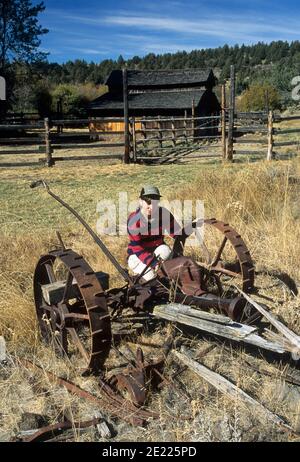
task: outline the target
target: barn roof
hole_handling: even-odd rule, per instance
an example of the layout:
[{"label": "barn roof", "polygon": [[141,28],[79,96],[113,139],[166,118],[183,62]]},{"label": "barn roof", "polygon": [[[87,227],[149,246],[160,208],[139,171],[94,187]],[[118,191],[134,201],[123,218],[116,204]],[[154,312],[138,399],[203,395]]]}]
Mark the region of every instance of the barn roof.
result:
[{"label": "barn roof", "polygon": [[[149,71],[127,70],[128,82],[128,88],[137,88],[141,87],[146,88],[175,86],[176,87],[215,85],[215,77],[211,69],[190,69],[186,70],[169,70]],[[110,73],[105,83],[105,84],[111,88],[122,88],[123,82],[122,70],[115,70]]]},{"label": "barn roof", "polygon": [[[172,91],[166,92],[137,93],[129,94],[128,99],[129,109],[191,109],[193,98],[195,102],[195,106],[198,106],[202,97],[206,90],[192,90],[190,91],[180,91],[176,92]],[[102,109],[106,110],[118,109],[122,110],[124,108],[123,101],[123,94],[116,94],[106,93],[90,103],[90,109]]]}]

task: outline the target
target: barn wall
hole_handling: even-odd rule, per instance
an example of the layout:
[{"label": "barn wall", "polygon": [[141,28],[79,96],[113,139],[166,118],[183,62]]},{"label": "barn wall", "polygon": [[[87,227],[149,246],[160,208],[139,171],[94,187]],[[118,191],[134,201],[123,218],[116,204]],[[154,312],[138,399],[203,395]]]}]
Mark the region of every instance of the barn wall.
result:
[{"label": "barn wall", "polygon": [[[121,133],[125,132],[124,131],[124,122],[91,122],[89,125],[89,131],[92,132],[112,132],[117,131]],[[140,122],[136,122],[135,126],[137,130],[141,129],[141,124]]]}]

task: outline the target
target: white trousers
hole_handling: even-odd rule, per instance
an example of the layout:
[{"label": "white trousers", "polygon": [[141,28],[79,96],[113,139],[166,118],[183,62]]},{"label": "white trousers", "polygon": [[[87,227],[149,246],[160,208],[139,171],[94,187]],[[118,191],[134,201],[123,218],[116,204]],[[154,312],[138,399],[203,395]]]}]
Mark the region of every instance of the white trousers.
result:
[{"label": "white trousers", "polygon": [[[135,255],[130,255],[128,259],[128,266],[135,276],[136,275],[141,274],[147,265],[146,265]],[[164,244],[157,247],[154,252],[155,256],[164,261],[170,257],[171,251],[170,247]],[[154,267],[149,267],[143,275],[143,279],[147,281],[156,278],[156,273]]]}]

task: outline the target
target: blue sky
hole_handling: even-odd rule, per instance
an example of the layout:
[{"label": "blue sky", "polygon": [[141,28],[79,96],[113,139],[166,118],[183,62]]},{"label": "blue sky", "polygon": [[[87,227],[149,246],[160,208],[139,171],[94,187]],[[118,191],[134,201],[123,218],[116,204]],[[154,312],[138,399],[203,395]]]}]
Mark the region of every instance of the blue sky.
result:
[{"label": "blue sky", "polygon": [[120,55],[127,59],[135,55],[143,56],[149,53],[157,54],[222,46],[226,44],[252,44],[261,41],[268,43],[274,40],[284,40],[291,41],[300,39],[300,2],[295,0],[248,0],[246,6],[239,0],[210,0],[206,1],[160,0],[139,1],[135,0],[89,0],[85,1],[79,0],[44,0],[46,10],[38,16],[42,26],[49,29],[49,33],[42,38],[41,50],[50,52],[49,61],[62,62],[78,58],[96,62],[109,58],[116,59]]}]

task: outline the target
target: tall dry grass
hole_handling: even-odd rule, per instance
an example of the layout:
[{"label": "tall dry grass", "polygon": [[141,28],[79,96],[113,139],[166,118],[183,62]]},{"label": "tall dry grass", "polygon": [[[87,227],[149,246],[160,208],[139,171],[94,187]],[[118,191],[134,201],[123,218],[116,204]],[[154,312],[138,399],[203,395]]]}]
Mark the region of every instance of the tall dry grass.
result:
[{"label": "tall dry grass", "polygon": [[[170,200],[201,199],[204,203],[206,217],[215,217],[230,223],[241,234],[249,248],[257,269],[284,271],[300,282],[300,207],[299,194],[300,188],[299,177],[300,169],[298,160],[285,163],[269,163],[249,164],[239,169],[226,166],[219,168],[207,168],[194,176],[189,183],[177,189],[166,187],[165,197]],[[22,344],[32,342],[36,328],[32,294],[32,276],[37,262],[40,256],[58,245],[56,235],[50,224],[45,223],[44,229],[31,234],[26,231],[23,235],[18,228],[15,236],[4,231],[0,236],[0,333]],[[68,223],[62,224],[60,229],[67,246],[84,255],[95,270],[107,271],[111,276],[112,285],[118,285],[122,281],[111,264],[81,227],[74,222],[72,226]],[[127,237],[105,236],[104,240],[113,254],[125,265]],[[207,246],[213,245],[211,231],[207,228],[204,235]],[[44,201],[41,205],[41,213],[48,206]],[[113,195],[118,191],[118,185],[114,184]],[[88,194],[88,184],[85,185],[85,194]]]},{"label": "tall dry grass", "polygon": [[[204,201],[206,217],[214,217],[227,221],[239,231],[249,248],[257,269],[284,271],[300,282],[300,212],[299,197],[300,162],[296,161],[252,164],[190,169],[188,175],[184,165],[181,170],[169,167],[151,173],[151,182],[159,184],[167,199],[199,199]],[[50,423],[58,422],[63,411],[68,411],[75,419],[88,420],[93,412],[92,407],[74,397],[68,397],[57,387],[50,384],[43,372],[38,374],[27,371],[16,359],[24,354],[33,358],[43,367],[74,381],[79,385],[95,394],[99,392],[96,379],[79,377],[74,363],[57,359],[52,350],[42,345],[39,340],[32,294],[32,276],[39,256],[56,247],[58,243],[50,218],[45,212],[48,204],[44,201],[37,201],[34,217],[38,214],[44,219],[34,233],[29,232],[27,227],[23,231],[3,227],[0,238],[0,335],[4,335],[15,361],[14,368],[0,376],[1,411],[7,418],[2,422],[0,418],[0,428],[11,434],[19,429],[21,416],[26,411],[49,415]],[[182,386],[189,391],[191,398],[187,399],[179,392],[167,387],[159,393],[151,395],[148,402],[151,408],[160,411],[160,418],[145,429],[135,429],[123,424],[118,425],[117,441],[202,441],[279,440],[288,438],[267,422],[262,423],[237,400],[233,401],[221,395],[191,372],[187,371],[180,379]],[[278,386],[284,366],[269,366],[270,370],[278,374],[278,380],[271,377],[266,377],[245,367],[246,352],[237,348],[227,352],[221,342],[203,360],[204,364],[227,377],[264,404],[269,409],[283,416],[295,428],[300,425],[298,406],[290,408],[286,400],[279,395]],[[82,254],[94,269],[109,272],[112,285],[117,286],[123,282],[112,266],[79,225],[67,221],[61,223],[60,230],[67,246]],[[122,180],[122,191],[128,183],[129,198],[134,200],[133,180],[136,174],[137,183],[149,182],[149,168],[119,166],[111,173],[110,184],[112,198],[116,196],[121,184],[115,178]],[[292,299],[286,296],[286,303],[268,302],[269,308],[281,316],[288,326],[300,335],[299,297]],[[79,169],[77,181],[85,198],[97,191],[97,171]],[[127,237],[105,237],[104,240],[114,255],[125,265]],[[276,291],[275,285],[263,276],[257,278],[257,283],[266,295],[274,298]],[[73,191],[63,187],[63,172],[60,171],[59,192],[72,201]],[[65,183],[76,179],[76,169],[67,172]],[[205,241],[208,247],[215,245],[208,229],[205,234]],[[93,216],[95,208],[93,202],[85,204],[88,216]],[[162,343],[167,335],[164,329],[156,333],[158,341]],[[198,339],[190,345],[196,349],[206,341]],[[29,203],[27,204],[26,219],[30,225]],[[283,290],[279,287],[279,300],[285,297]],[[91,440],[97,438],[93,432],[85,438]],[[90,175],[94,180],[91,188],[87,179]],[[144,339],[150,343],[154,337],[145,335]],[[182,420],[184,408],[189,420]],[[74,432],[75,440],[85,439]],[[55,171],[46,174],[53,179]],[[167,364],[172,370],[173,365]]]}]

